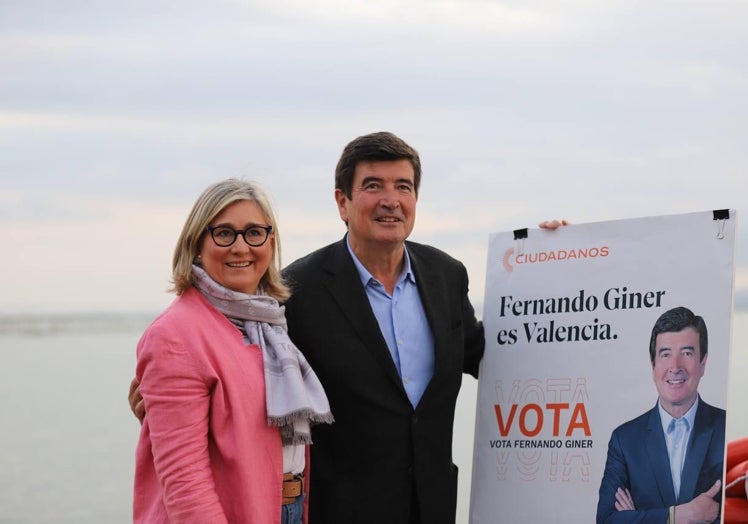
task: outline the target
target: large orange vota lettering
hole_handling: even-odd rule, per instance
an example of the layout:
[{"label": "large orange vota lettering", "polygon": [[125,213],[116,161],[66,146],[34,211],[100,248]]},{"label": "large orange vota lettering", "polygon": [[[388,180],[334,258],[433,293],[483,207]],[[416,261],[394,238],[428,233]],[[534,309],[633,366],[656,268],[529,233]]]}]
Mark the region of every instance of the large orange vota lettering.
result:
[{"label": "large orange vota lettering", "polygon": [[[528,437],[533,437],[541,432],[543,425],[543,414],[541,406],[537,404],[527,404],[522,409],[520,415],[520,430],[522,434]],[[526,421],[528,411],[532,411],[536,412],[536,427],[532,430],[528,429]]]},{"label": "large orange vota lettering", "polygon": [[577,403],[574,408],[569,425],[567,429],[566,436],[571,436],[574,429],[583,429],[585,436],[590,436],[591,433],[584,403]]},{"label": "large orange vota lettering", "polygon": [[553,431],[552,433],[554,437],[559,436],[560,430],[560,411],[569,409],[569,403],[548,403],[545,407],[553,412]]},{"label": "large orange vota lettering", "polygon": [[513,404],[511,407],[508,418],[505,426],[502,414],[500,405],[496,404],[495,406],[495,410],[499,432],[501,436],[507,436],[512,425],[513,419],[515,415],[517,408],[517,404]]}]

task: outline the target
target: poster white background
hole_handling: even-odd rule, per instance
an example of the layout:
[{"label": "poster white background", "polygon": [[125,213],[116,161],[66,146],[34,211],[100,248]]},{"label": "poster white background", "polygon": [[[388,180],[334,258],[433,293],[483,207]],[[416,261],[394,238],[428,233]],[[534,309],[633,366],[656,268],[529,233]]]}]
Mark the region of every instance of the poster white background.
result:
[{"label": "poster white background", "polygon": [[[574,225],[551,231],[529,229],[527,238],[515,240],[512,232],[490,235],[484,311],[486,350],[481,366],[478,388],[470,516],[470,523],[519,522],[594,522],[598,490],[603,473],[610,434],[619,425],[654,407],[657,398],[648,351],[651,329],[660,314],[676,306],[685,306],[704,318],[709,332],[708,364],[698,390],[703,399],[714,406],[726,408],[732,298],[733,259],[736,218],[733,210],[728,220],[714,220],[712,211],[696,213]],[[542,300],[546,306],[565,298],[581,301],[582,295],[587,306],[576,312],[532,314],[532,301]],[[551,440],[553,448],[522,448],[524,441]],[[561,341],[577,328],[590,340]],[[633,307],[629,300],[637,301],[637,293],[645,298],[641,307]],[[501,405],[502,435],[495,406]],[[570,406],[546,409],[547,403]],[[512,404],[518,405],[509,426]],[[552,324],[555,335],[548,337]]]}]

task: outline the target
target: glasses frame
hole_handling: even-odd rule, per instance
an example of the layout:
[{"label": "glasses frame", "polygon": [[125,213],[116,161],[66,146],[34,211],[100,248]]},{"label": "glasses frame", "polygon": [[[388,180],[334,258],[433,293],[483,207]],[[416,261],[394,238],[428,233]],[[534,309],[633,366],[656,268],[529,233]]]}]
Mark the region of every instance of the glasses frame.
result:
[{"label": "glasses frame", "polygon": [[[237,230],[225,225],[215,226],[206,226],[205,231],[209,233],[215,245],[219,247],[231,247],[236,241],[238,236],[241,235],[246,244],[252,247],[259,247],[265,244],[270,236],[273,228],[272,225],[263,226],[255,224],[249,226],[243,230]],[[234,234],[234,239],[227,245],[219,244],[214,235],[214,231],[218,229],[224,229],[232,231]],[[265,231],[265,236],[260,243],[253,243],[248,240],[247,233],[253,229],[261,229]]]}]

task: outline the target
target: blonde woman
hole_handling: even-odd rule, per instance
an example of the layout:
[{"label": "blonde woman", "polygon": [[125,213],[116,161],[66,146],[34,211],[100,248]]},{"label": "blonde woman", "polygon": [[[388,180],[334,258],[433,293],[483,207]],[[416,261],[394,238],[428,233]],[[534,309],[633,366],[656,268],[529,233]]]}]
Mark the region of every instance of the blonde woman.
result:
[{"label": "blonde woman", "polygon": [[280,236],[268,197],[256,183],[231,178],[208,187],[197,200],[183,227],[173,258],[173,290],[178,297],[147,329],[138,344],[136,374],[146,411],[136,452],[133,522],[141,523],[221,523],[290,524],[303,522],[304,501],[308,488],[304,482],[311,423],[332,422],[328,401],[317,377],[287,335],[284,308],[278,304],[290,295],[280,276]]}]

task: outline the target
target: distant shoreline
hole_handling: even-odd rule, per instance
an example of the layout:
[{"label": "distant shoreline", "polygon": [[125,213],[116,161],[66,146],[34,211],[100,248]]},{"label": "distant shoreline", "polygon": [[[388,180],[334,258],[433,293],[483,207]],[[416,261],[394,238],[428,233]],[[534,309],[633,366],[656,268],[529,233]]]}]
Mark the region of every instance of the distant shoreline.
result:
[{"label": "distant shoreline", "polygon": [[0,314],[0,336],[44,336],[60,334],[71,334],[118,333],[144,330],[159,313],[153,312],[151,313],[50,313],[28,314]]},{"label": "distant shoreline", "polygon": [[[0,336],[46,336],[58,334],[70,334],[117,333],[136,331],[141,333],[160,312],[122,312],[118,313],[108,312],[91,313],[81,312],[70,313],[56,312],[47,313],[0,313]],[[734,310],[738,315],[748,311],[748,306],[736,306]]]}]

